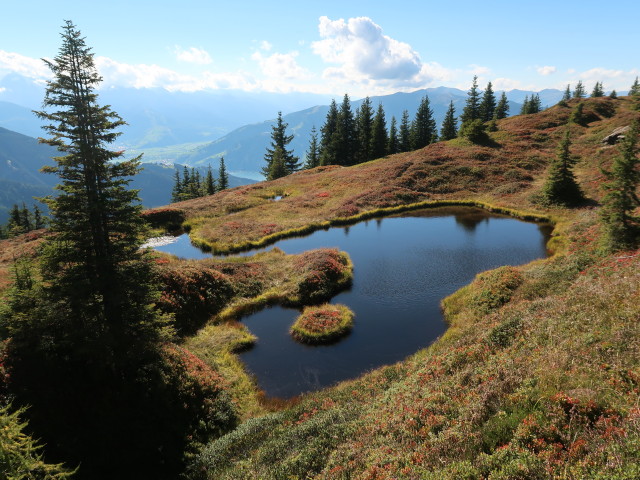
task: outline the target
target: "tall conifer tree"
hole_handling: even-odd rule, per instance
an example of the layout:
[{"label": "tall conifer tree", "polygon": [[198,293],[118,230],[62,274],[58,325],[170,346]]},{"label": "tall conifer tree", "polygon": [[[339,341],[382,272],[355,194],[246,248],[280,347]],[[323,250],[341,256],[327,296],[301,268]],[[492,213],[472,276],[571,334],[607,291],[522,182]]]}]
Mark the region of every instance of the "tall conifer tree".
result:
[{"label": "tall conifer tree", "polygon": [[336,162],[341,165],[351,165],[355,164],[355,156],[357,147],[356,126],[355,119],[348,94],[345,94],[338,115],[337,140]]},{"label": "tall conifer tree", "polygon": [[392,116],[390,124],[389,133],[389,138],[387,147],[387,151],[390,156],[399,152],[399,141],[398,137],[397,124],[395,116]]},{"label": "tall conifer tree", "polygon": [[217,191],[221,191],[229,188],[229,180],[224,159],[224,157],[221,157],[219,167],[219,171],[218,186]]},{"label": "tall conifer tree", "polygon": [[603,243],[605,250],[612,251],[635,247],[640,237],[639,219],[633,217],[633,212],[640,204],[640,199],[637,194],[637,190],[640,185],[640,165],[639,150],[637,144],[640,133],[640,125],[636,118],[619,147],[619,155],[615,158],[610,170],[602,170],[608,181],[602,186],[606,192],[602,202],[601,219],[604,229]]},{"label": "tall conifer tree", "polygon": [[271,170],[271,165],[276,148],[280,149],[280,154],[284,162],[287,175],[300,169],[299,158],[293,154],[293,150],[288,150],[287,147],[293,138],[293,135],[287,135],[286,130],[288,124],[282,120],[282,112],[278,112],[278,114],[275,125],[272,126],[271,141],[271,145],[267,149],[264,157],[266,165],[261,172],[268,178]]},{"label": "tall conifer tree", "polygon": [[306,153],[306,161],[304,167],[305,169],[309,169],[314,168],[320,165],[320,154],[317,131],[314,124],[311,130],[309,148]]},{"label": "tall conifer tree", "polygon": [[409,114],[407,110],[404,110],[402,114],[401,121],[399,129],[399,152],[407,152],[411,150],[411,140],[410,131]]},{"label": "tall conifer tree", "polygon": [[321,138],[320,161],[321,165],[332,165],[337,163],[338,123],[338,108],[334,98],[332,100],[326,118],[324,125],[321,128]]},{"label": "tall conifer tree", "polygon": [[455,108],[452,101],[451,101],[442,124],[440,135],[440,140],[444,141],[449,140],[456,138],[458,133],[457,128],[457,123],[455,115]]},{"label": "tall conifer tree", "polygon": [[502,92],[500,99],[496,107],[495,116],[496,120],[507,118],[509,111],[509,103],[505,92]]},{"label": "tall conifer tree", "polygon": [[604,95],[604,91],[603,86],[601,82],[596,82],[596,83],[590,97],[594,98],[603,97]]},{"label": "tall conifer tree", "polygon": [[570,100],[572,97],[571,95],[570,84],[568,84],[566,89],[563,95],[562,100],[562,101],[566,102]]},{"label": "tall conifer tree", "polygon": [[496,107],[496,100],[494,92],[493,93],[492,83],[489,81],[483,95],[481,102],[479,106],[479,111],[480,119],[486,122],[490,121],[494,116],[495,111]]},{"label": "tall conifer tree", "polygon": [[[48,457],[80,466],[79,479],[139,478],[176,478],[182,467],[182,456],[189,437],[202,441],[216,429],[217,419],[198,417],[207,407],[178,386],[172,364],[166,359],[164,346],[170,338],[165,318],[153,306],[159,295],[152,256],[139,248],[145,231],[137,191],[127,188],[132,176],[139,171],[139,158],[114,162],[124,154],[110,148],[125,122],[107,106],[99,106],[96,88],[100,81],[91,52],[75,26],[68,20],[63,27],[62,45],[57,56],[46,63],[52,71],[39,117],[47,121],[48,142],[62,153],[46,171],[59,175],[58,195],[47,200],[51,213],[51,235],[46,241],[40,263],[41,281],[16,286],[21,291],[12,297],[8,322],[11,338],[6,365],[11,371],[11,391],[18,403],[31,406],[26,413],[31,427],[47,445]],[[220,421],[226,415],[218,410]],[[197,429],[206,430],[204,437]]]},{"label": "tall conifer tree", "polygon": [[573,98],[584,98],[586,97],[586,93],[585,89],[581,80],[579,80],[574,90],[573,94]]},{"label": "tall conifer tree", "polygon": [[373,127],[371,143],[371,154],[373,159],[384,157],[387,153],[388,137],[384,110],[382,104],[379,104],[376,113],[373,123]]},{"label": "tall conifer tree", "polygon": [[356,157],[357,163],[367,162],[373,158],[371,152],[371,141],[373,125],[373,111],[371,102],[368,96],[366,97],[358,109],[356,116],[357,138],[357,148]]},{"label": "tall conifer tree", "polygon": [[437,133],[435,121],[433,117],[433,112],[430,106],[429,100],[426,94],[422,99],[411,127],[411,143],[412,149],[419,149],[424,147],[431,143],[435,142],[437,138]]},{"label": "tall conifer tree", "polygon": [[462,124],[472,121],[476,119],[480,119],[480,95],[478,91],[477,76],[474,76],[472,86],[469,91],[464,109],[460,119]]}]

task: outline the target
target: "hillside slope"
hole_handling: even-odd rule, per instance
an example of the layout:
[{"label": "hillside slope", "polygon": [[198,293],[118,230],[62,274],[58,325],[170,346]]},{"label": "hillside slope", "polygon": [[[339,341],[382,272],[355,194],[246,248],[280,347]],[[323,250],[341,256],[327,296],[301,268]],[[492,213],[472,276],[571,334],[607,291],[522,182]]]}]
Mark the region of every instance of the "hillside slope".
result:
[{"label": "hillside slope", "polygon": [[[408,359],[327,390],[304,396],[285,409],[245,421],[237,430],[210,444],[192,464],[190,475],[192,479],[259,478],[396,479],[637,478],[640,474],[640,411],[637,404],[640,393],[640,249],[608,255],[599,252],[598,205],[603,177],[598,167],[609,165],[618,148],[601,144],[605,136],[639,116],[628,98],[585,100],[586,126],[567,124],[576,101],[536,114],[505,119],[485,145],[474,145],[462,139],[431,145],[420,151],[395,156],[352,167],[326,167],[176,205],[197,242],[219,251],[234,250],[335,223],[346,223],[411,204],[463,201],[511,211],[515,215],[551,216],[557,225],[550,245],[556,255],[521,267],[505,267],[479,275],[471,284],[443,301],[444,313],[451,326],[438,342]],[[578,180],[589,200],[577,209],[549,208],[536,203],[549,161],[567,127],[571,132]],[[269,200],[275,194],[286,196],[279,203]]]},{"label": "hillside slope", "polygon": [[[243,126],[216,140],[179,157],[177,162],[192,165],[203,164],[224,155],[231,171],[244,171],[259,172],[264,164],[264,153],[270,141],[271,130],[274,120],[268,120],[260,123]],[[439,87],[420,90],[409,93],[400,93],[370,98],[374,109],[381,103],[384,107],[387,125],[391,123],[391,117],[395,117],[399,126],[403,110],[407,109],[412,120],[424,94],[428,95],[438,129],[452,100],[457,112],[462,112],[466,101],[466,92],[453,88]],[[319,132],[326,119],[329,106],[323,105],[284,115],[283,120],[289,124],[288,133],[294,136],[289,147],[303,160],[309,145],[310,134],[313,126]],[[510,112],[515,115],[520,109],[522,104],[510,100]],[[552,99],[555,92],[555,103],[561,96],[561,92],[551,90],[547,95]],[[351,105],[354,113],[363,100],[355,100]],[[516,96],[521,98],[517,91]],[[341,100],[337,99],[339,105]]]}]

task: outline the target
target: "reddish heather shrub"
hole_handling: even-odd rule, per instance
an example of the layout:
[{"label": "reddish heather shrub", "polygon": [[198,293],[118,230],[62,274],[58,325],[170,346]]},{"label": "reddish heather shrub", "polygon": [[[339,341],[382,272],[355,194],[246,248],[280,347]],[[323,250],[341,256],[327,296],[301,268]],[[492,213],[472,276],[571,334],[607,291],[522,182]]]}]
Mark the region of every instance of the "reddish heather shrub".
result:
[{"label": "reddish heather shrub", "polygon": [[318,344],[331,342],[347,334],[351,329],[353,325],[353,312],[347,307],[343,305],[336,305],[327,304],[315,307],[307,307],[297,319],[291,328],[290,332],[294,339],[304,343]]},{"label": "reddish heather shrub", "polygon": [[147,210],[142,213],[142,217],[154,228],[163,228],[167,230],[175,230],[179,229],[186,218],[185,213],[181,210],[174,208],[165,207],[151,210]]},{"label": "reddish heather shrub", "polygon": [[164,365],[162,374],[165,387],[157,392],[158,397],[153,404],[159,409],[158,416],[166,415],[165,412],[171,412],[171,416],[164,428],[183,433],[184,451],[187,456],[196,453],[207,441],[222,435],[236,427],[238,418],[235,406],[226,390],[227,385],[221,376],[188,350],[171,343],[165,345],[163,349]]},{"label": "reddish heather shrub", "polygon": [[205,323],[208,317],[220,311],[234,294],[233,285],[227,276],[212,268],[199,264],[171,264],[161,267],[161,282],[163,286],[162,293],[157,305],[161,311],[175,314],[175,329],[181,334],[193,333]]},{"label": "reddish heather shrub", "polygon": [[335,249],[319,249],[303,253],[295,262],[295,268],[302,272],[303,278],[299,285],[298,290],[299,303],[306,304],[318,303],[328,299],[340,289],[347,285],[351,279],[351,273],[350,262],[347,255]]}]

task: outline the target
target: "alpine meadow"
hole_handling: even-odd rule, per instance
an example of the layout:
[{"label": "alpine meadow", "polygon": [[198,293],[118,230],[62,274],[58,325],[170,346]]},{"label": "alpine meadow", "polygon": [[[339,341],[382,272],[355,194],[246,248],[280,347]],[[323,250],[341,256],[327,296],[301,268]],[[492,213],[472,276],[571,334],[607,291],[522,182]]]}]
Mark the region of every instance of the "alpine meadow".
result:
[{"label": "alpine meadow", "polygon": [[[442,5],[411,15],[379,5],[287,5],[267,9],[261,2],[215,8],[195,0],[145,13],[139,5],[94,6],[103,18],[98,23],[64,0],[60,10],[79,21],[63,20],[55,55],[47,56],[48,46],[24,41],[24,54],[8,38],[0,53],[0,218],[0,286],[0,478],[20,480],[105,479],[264,480],[414,480],[639,479],[640,470],[640,70],[615,53],[608,59],[588,40],[591,58],[557,52],[569,26],[543,1],[550,33],[534,48],[521,42],[513,5],[491,15],[491,25],[504,25],[503,44],[474,50],[454,40],[423,62],[414,46],[444,30],[470,41],[470,12],[462,10],[427,32],[417,20],[447,14]],[[603,26],[612,43],[637,44],[637,32],[622,18],[616,30]],[[29,30],[43,29],[45,11],[45,6]],[[118,37],[99,32],[121,21]],[[581,14],[589,29],[596,24],[594,12]],[[316,38],[304,36],[310,22],[318,23]],[[363,10],[389,23],[384,32]],[[217,18],[204,35],[205,18]],[[629,3],[625,17],[640,10]],[[43,131],[36,145],[34,125]]]}]

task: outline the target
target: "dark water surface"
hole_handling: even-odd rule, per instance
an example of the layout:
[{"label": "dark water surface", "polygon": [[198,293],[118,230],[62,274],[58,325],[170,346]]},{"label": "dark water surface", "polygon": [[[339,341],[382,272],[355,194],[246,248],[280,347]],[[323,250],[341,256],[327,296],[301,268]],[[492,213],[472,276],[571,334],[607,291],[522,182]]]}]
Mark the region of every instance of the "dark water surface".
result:
[{"label": "dark water surface", "polygon": [[408,212],[400,216],[366,221],[347,227],[339,227],[318,231],[306,237],[282,240],[273,245],[290,254],[323,247],[336,247],[349,253],[354,265],[354,280],[351,290],[337,295],[331,302],[346,304],[355,312],[355,324],[351,334],[337,343],[326,346],[306,346],[293,341],[288,332],[299,311],[275,306],[265,309],[242,320],[258,339],[255,347],[240,355],[249,370],[255,375],[259,385],[269,396],[288,397],[328,386],[338,381],[356,377],[373,368],[398,361],[430,344],[445,331],[446,327],[439,308],[440,300],[470,282],[478,272],[504,265],[519,265],[547,255],[545,246],[550,234],[550,227],[488,214],[481,209],[463,208],[446,208]]}]

